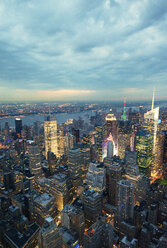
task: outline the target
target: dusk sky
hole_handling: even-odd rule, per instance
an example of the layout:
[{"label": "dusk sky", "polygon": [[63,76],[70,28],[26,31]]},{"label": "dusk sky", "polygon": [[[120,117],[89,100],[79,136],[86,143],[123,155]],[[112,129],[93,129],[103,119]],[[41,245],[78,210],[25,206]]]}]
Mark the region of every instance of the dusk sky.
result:
[{"label": "dusk sky", "polygon": [[20,100],[68,101],[75,100],[118,100],[126,97],[131,100],[146,99],[151,99],[153,87],[155,86],[156,95],[156,99],[167,99],[167,0],[55,0],[0,0],[0,101],[7,100],[15,101]]}]

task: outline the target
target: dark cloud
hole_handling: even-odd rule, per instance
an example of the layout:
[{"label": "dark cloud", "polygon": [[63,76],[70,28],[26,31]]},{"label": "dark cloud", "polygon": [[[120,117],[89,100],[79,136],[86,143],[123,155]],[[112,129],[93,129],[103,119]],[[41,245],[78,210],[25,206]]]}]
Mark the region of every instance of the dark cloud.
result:
[{"label": "dark cloud", "polygon": [[[138,0],[98,0],[94,1],[86,0],[67,0],[63,1],[55,0],[23,0],[6,0],[0,2],[0,87],[10,87],[14,89],[44,90],[69,89],[86,89],[99,91],[108,90],[112,90],[110,95],[114,97],[113,91],[115,90],[120,97],[123,93],[120,89],[124,89],[129,88],[129,94],[138,94],[134,88],[139,90],[147,86],[148,93],[157,81],[160,86],[159,95],[163,95],[164,90],[166,86],[166,80],[167,74],[166,69],[167,65],[166,52],[167,46],[166,42],[167,38],[167,4],[166,0],[148,0],[144,1]],[[99,97],[98,93],[94,93],[93,98],[95,99]],[[105,92],[100,96],[105,98]]]}]

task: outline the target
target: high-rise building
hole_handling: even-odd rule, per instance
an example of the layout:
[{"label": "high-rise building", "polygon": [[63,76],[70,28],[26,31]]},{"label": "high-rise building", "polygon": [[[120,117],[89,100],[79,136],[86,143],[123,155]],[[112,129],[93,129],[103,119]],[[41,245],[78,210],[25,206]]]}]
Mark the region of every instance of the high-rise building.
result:
[{"label": "high-rise building", "polygon": [[151,166],[153,165],[153,143],[152,136],[144,131],[138,131],[137,135],[136,136],[136,142],[137,160],[137,164],[139,167],[140,171],[144,173],[145,174],[150,175]]},{"label": "high-rise building", "polygon": [[77,236],[75,232],[73,232],[70,230],[64,227],[61,227],[60,230],[62,242],[62,248],[77,248],[81,247],[79,245],[79,241]]},{"label": "high-rise building", "polygon": [[165,133],[164,136],[165,134],[164,140],[163,153],[163,163],[166,164],[167,164],[167,131],[163,132]]},{"label": "high-rise building", "polygon": [[155,108],[154,107],[154,96],[155,92],[153,92],[152,107],[152,109],[151,110],[146,112],[144,115],[144,117],[146,128],[150,133],[153,137],[153,152],[155,155],[156,149],[156,139],[158,127],[159,113],[159,107]]},{"label": "high-rise building", "polygon": [[61,211],[65,205],[71,201],[72,199],[73,194],[73,190],[71,182],[68,176],[62,173],[58,173],[53,176],[53,179],[50,180],[50,192],[56,199],[56,204],[59,211]]},{"label": "high-rise building", "polygon": [[96,130],[95,137],[95,144],[98,155],[98,161],[101,162],[102,162],[103,158],[103,126],[96,126],[95,129]]},{"label": "high-rise building", "polygon": [[87,231],[85,231],[84,238],[84,248],[102,248],[100,247],[108,248],[112,248],[113,246],[113,228],[111,224],[107,223],[105,217],[100,217],[92,226],[91,225]]},{"label": "high-rise building", "polygon": [[114,206],[117,206],[118,188],[118,182],[119,182],[121,178],[121,174],[122,170],[121,165],[119,163],[115,163],[109,166],[108,177],[108,191],[109,203]]},{"label": "high-rise building", "polygon": [[134,209],[134,184],[133,184],[126,180],[120,180],[118,183],[118,215],[121,220],[126,220],[133,219]]},{"label": "high-rise building", "polygon": [[17,134],[21,135],[22,127],[22,120],[20,118],[16,118],[15,121],[15,129]]},{"label": "high-rise building", "polygon": [[42,226],[44,222],[46,217],[51,216],[54,220],[55,218],[57,213],[57,209],[55,199],[53,196],[47,193],[44,193],[35,198],[34,203],[34,220],[41,226]]},{"label": "high-rise building", "polygon": [[125,161],[126,167],[132,165],[137,165],[137,152],[133,151],[126,151],[125,154]]},{"label": "high-rise building", "polygon": [[121,159],[123,159],[125,155],[126,150],[130,150],[133,146],[133,140],[132,142],[133,136],[133,131],[132,133],[131,123],[128,121],[119,121],[118,134],[118,154]]},{"label": "high-rise building", "polygon": [[156,161],[157,153],[156,155],[157,149],[157,144],[158,146],[157,139],[158,126],[159,116],[159,107],[154,108],[154,92],[153,92],[152,109],[144,114],[145,128],[148,133],[149,133],[152,138],[152,147],[153,159],[151,171],[151,176],[152,178],[156,178],[156,177],[159,172],[159,168],[158,170],[159,165]]},{"label": "high-rise building", "polygon": [[120,243],[120,248],[138,248],[138,240],[134,238],[132,239],[130,239],[126,236],[124,236]]},{"label": "high-rise building", "polygon": [[41,176],[42,172],[41,160],[40,151],[37,144],[34,143],[30,145],[29,154],[29,167],[31,174],[33,174],[35,177],[36,178]]},{"label": "high-rise building", "polygon": [[77,143],[76,147],[80,149],[81,155],[81,163],[82,175],[82,179],[84,180],[86,176],[86,172],[87,173],[90,162],[90,147],[87,145],[83,143]]},{"label": "high-rise building", "polygon": [[57,159],[56,155],[52,152],[48,151],[47,157],[48,163],[48,167],[50,174],[54,174],[55,169],[57,161]]},{"label": "high-rise building", "polygon": [[68,228],[68,229],[73,231],[76,232],[80,242],[80,244],[83,244],[84,226],[85,227],[84,213],[82,209],[82,208],[67,204],[63,209],[61,213],[61,225],[64,227]]},{"label": "high-rise building", "polygon": [[43,225],[41,231],[40,229],[38,241],[39,248],[61,248],[62,246],[61,242],[60,231],[55,222],[53,218],[49,216],[47,217],[46,217]]},{"label": "high-rise building", "polygon": [[44,124],[45,143],[45,155],[47,159],[47,157],[48,151],[52,152],[58,157],[59,153],[58,155],[58,149],[57,132],[57,122],[55,118],[51,116],[48,116],[45,121]]},{"label": "high-rise building", "polygon": [[107,157],[111,158],[113,156],[114,152],[114,148],[112,140],[109,140],[107,143]]},{"label": "high-rise building", "polygon": [[64,133],[64,125],[62,124],[61,123],[58,127],[58,153],[60,158],[65,152],[66,148],[66,137]]},{"label": "high-rise building", "polygon": [[88,171],[86,177],[85,182],[88,186],[90,188],[102,193],[105,190],[106,186],[106,171],[103,165],[104,164],[99,163],[95,162],[97,163],[90,163]]},{"label": "high-rise building", "polygon": [[81,152],[79,148],[72,148],[74,149],[70,149],[68,153],[68,159],[67,164],[68,162],[68,168],[70,172],[70,176],[74,187],[75,189],[81,184],[82,174],[81,163],[82,165],[82,156]]},{"label": "high-rise building", "polygon": [[38,243],[38,236],[40,228],[36,223],[28,223],[30,224],[26,225],[24,231],[21,232],[16,229],[17,228],[12,228],[12,227],[5,232],[4,236],[3,240],[4,238],[5,247],[13,247],[11,248],[21,247],[32,248],[37,247]]},{"label": "high-rise building", "polygon": [[114,155],[118,155],[118,125],[115,115],[113,113],[109,113],[106,117],[106,123],[104,128],[106,129],[106,134],[104,135],[108,137],[105,138],[108,138],[111,134],[112,136],[114,149],[113,151]]},{"label": "high-rise building", "polygon": [[102,195],[96,191],[92,189],[88,189],[88,190],[83,191],[82,195],[82,199],[84,207],[85,221],[87,224],[89,226],[94,223],[101,213],[102,207]]},{"label": "high-rise building", "polygon": [[61,211],[66,204],[72,201],[73,195],[73,187],[70,178],[66,175],[62,173],[57,173],[50,179],[46,178],[42,178],[36,181],[35,186],[39,193],[48,193],[55,197],[56,201],[55,199],[56,205],[58,210]]},{"label": "high-rise building", "polygon": [[78,143],[79,141],[80,136],[80,132],[79,129],[76,129],[72,128],[72,134],[75,138],[75,143]]},{"label": "high-rise building", "polygon": [[9,138],[9,126],[8,122],[5,122],[4,132],[5,138],[5,140],[6,142]]}]

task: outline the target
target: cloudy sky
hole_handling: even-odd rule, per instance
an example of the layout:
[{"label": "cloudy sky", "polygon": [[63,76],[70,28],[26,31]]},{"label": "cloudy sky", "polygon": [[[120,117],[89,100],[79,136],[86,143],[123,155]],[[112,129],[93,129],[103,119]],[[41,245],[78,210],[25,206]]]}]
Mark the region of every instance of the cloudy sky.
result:
[{"label": "cloudy sky", "polygon": [[124,98],[125,96],[129,99],[149,99],[152,95],[152,90],[155,85],[157,99],[167,99],[167,0],[0,0],[0,101],[5,100],[78,100],[116,100]]}]

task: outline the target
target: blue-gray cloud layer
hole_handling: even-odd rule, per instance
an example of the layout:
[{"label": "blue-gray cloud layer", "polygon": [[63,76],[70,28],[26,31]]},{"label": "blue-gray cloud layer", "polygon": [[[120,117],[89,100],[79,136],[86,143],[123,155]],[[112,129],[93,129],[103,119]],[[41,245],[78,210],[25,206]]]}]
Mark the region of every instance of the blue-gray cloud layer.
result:
[{"label": "blue-gray cloud layer", "polygon": [[[117,98],[119,89],[125,89],[119,93],[123,93],[130,94],[141,94],[140,91],[144,88],[149,91],[154,84],[159,90],[159,96],[164,96],[164,90],[167,89],[166,83],[167,73],[167,1],[163,0],[71,0],[5,0],[0,0],[0,86],[7,87],[14,89],[54,90],[61,89],[71,89],[94,90],[105,92],[107,89],[111,90],[111,96],[115,95],[114,91],[117,91]],[[99,93],[92,96],[96,99]]]}]

